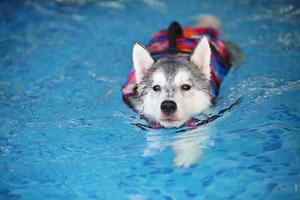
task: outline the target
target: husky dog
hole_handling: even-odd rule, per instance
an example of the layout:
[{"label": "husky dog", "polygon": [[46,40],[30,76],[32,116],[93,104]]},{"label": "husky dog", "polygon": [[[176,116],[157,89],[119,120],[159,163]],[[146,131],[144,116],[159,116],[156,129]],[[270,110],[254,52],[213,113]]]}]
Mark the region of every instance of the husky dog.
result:
[{"label": "husky dog", "polygon": [[211,106],[214,102],[217,95],[220,83],[232,65],[232,54],[229,50],[228,45],[223,41],[218,38],[218,31],[220,23],[213,18],[199,22],[206,26],[182,29],[176,21],[172,23],[167,31],[162,31],[154,35],[147,48],[140,43],[136,43],[133,48],[133,69],[132,74],[134,75],[133,82],[128,81],[128,85],[132,86],[131,91],[126,93],[126,88],[123,86],[123,95],[125,102],[147,119],[151,124],[158,124],[165,128],[174,128],[182,126],[188,122],[193,116],[198,114]]},{"label": "husky dog", "polygon": [[[133,68],[129,76],[127,83],[123,88],[123,99],[128,105],[142,115],[150,125],[154,127],[175,128],[185,125],[189,126],[193,120],[193,116],[198,114],[213,105],[217,96],[220,84],[232,65],[239,65],[242,61],[242,55],[238,47],[232,43],[221,40],[218,36],[221,25],[220,21],[216,18],[210,15],[199,18],[198,23],[198,27],[182,29],[178,23],[174,22],[169,26],[168,30],[161,31],[153,35],[146,49],[146,47],[140,43],[136,43],[133,48]],[[205,127],[200,127],[197,129],[192,129],[186,132],[175,140],[171,145],[175,153],[174,164],[178,167],[188,167],[197,161],[200,157],[203,149],[210,140],[209,128]],[[161,150],[171,144],[164,144],[156,134],[151,136],[151,133],[147,135],[147,146],[144,152],[144,156],[151,156],[156,152]]]}]

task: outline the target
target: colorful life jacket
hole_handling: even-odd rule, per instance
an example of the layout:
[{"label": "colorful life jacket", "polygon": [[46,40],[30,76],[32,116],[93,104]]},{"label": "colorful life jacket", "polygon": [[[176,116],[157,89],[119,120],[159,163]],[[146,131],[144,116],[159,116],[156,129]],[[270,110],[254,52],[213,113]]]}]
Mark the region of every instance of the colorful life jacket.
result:
[{"label": "colorful life jacket", "polygon": [[[211,49],[211,94],[214,98],[217,96],[220,84],[224,77],[228,72],[231,66],[230,59],[228,52],[222,40],[219,39],[219,32],[213,28],[207,27],[195,27],[191,28],[185,28],[182,30],[183,32],[181,37],[176,39],[176,48],[180,52],[174,55],[178,56],[189,57],[201,38],[205,36],[208,38]],[[168,30],[163,30],[152,35],[151,39],[147,46],[147,50],[148,49],[152,57],[155,61],[162,57],[170,53],[169,45]],[[129,75],[126,83],[122,89],[123,98],[124,102],[130,105],[129,98],[130,96],[134,96],[136,94],[137,84],[136,86],[135,71],[133,67]],[[191,122],[187,122],[187,126],[188,124]]]}]

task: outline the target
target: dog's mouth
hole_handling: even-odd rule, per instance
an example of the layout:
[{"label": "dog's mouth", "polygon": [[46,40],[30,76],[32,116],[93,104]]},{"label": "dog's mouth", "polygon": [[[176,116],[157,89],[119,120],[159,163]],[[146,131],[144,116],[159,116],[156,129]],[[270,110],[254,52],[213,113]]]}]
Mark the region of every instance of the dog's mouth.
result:
[{"label": "dog's mouth", "polygon": [[166,128],[170,128],[179,127],[184,123],[184,121],[178,118],[166,117],[162,118],[159,121],[160,124]]},{"label": "dog's mouth", "polygon": [[168,115],[162,115],[159,120],[161,121],[170,123],[175,122],[181,121],[181,119],[179,119],[177,115],[172,115],[166,116]]},{"label": "dog's mouth", "polygon": [[177,119],[170,118],[167,118],[159,120],[162,121],[170,123],[180,121]]}]

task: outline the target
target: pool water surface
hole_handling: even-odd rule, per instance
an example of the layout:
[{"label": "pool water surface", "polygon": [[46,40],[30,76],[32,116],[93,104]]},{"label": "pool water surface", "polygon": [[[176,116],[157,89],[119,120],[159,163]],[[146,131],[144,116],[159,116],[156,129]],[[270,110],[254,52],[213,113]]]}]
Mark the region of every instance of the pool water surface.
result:
[{"label": "pool water surface", "polygon": [[[195,199],[199,200],[250,199],[284,199],[295,200],[300,199],[300,31],[300,1],[270,0],[255,1],[249,0],[236,0],[203,2],[195,0],[162,1],[156,0],[131,1],[61,0],[45,1],[23,0],[0,1],[0,199],[54,199],[141,200],[176,200]],[[127,107],[122,100],[121,89],[132,66],[131,59],[132,47],[135,41],[147,43],[151,34],[167,27],[175,19],[185,26],[193,26],[197,15],[207,13],[215,15],[223,21],[222,37],[232,41],[240,46],[245,56],[245,61],[239,66],[230,71],[224,80],[216,106],[199,116],[199,121],[216,115],[216,119],[193,130],[180,129],[160,130],[149,129],[139,115]],[[171,144],[181,139],[197,140],[203,154],[190,168],[176,168],[173,162],[175,155]]]}]

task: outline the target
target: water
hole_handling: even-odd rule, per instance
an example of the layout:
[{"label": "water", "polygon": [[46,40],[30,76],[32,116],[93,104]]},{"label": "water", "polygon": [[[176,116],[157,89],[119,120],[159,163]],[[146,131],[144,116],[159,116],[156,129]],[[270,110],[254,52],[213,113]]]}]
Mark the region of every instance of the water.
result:
[{"label": "water", "polygon": [[[299,63],[300,35],[299,28],[300,10],[298,1],[252,1],[248,0],[203,2],[194,0],[187,2],[182,0],[169,2],[152,0],[136,1],[81,1],[64,4],[51,1],[7,0],[0,3],[0,158],[0,199],[122,199],[137,200],[156,199],[160,200],[209,199],[300,199],[300,74]],[[216,106],[208,111],[206,115],[215,115],[241,98],[240,104],[213,121],[192,131],[160,130],[143,130],[133,124],[145,122],[122,102],[120,89],[126,80],[131,66],[131,45],[137,40],[147,43],[151,34],[168,26],[171,21],[177,20],[186,26],[192,26],[194,17],[202,13],[216,14],[223,22],[223,36],[240,45],[247,58],[243,64],[229,73],[222,85],[220,97]],[[192,139],[198,141],[203,151],[201,158],[191,168],[177,168],[173,166],[174,153],[170,144],[180,139]]]}]

